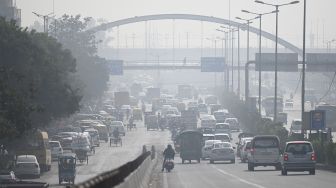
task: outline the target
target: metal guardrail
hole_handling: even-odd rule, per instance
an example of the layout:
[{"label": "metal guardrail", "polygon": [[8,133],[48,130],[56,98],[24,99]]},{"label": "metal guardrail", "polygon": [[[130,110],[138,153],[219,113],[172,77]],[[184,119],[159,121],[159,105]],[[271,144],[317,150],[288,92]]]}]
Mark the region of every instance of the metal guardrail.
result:
[{"label": "metal guardrail", "polygon": [[74,186],[74,187],[79,188],[93,188],[110,187],[114,187],[120,184],[133,172],[138,169],[138,168],[147,158],[151,156],[151,152],[147,151],[134,160],[123,165],[118,168],[101,174],[86,181]]}]

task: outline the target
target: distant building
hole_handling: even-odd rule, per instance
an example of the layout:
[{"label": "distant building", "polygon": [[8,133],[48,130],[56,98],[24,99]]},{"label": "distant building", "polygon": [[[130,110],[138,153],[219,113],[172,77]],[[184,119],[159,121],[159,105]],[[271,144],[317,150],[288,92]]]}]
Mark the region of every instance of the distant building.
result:
[{"label": "distant building", "polygon": [[16,21],[18,26],[21,26],[21,9],[18,9],[16,6],[16,5],[13,0],[0,0],[0,17],[5,17],[7,21],[11,20],[15,20]]}]

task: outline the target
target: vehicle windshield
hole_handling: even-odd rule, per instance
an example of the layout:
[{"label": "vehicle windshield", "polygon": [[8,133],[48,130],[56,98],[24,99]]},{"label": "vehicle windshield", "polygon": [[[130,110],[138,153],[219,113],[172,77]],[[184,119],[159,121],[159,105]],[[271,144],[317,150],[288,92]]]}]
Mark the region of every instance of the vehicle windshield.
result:
[{"label": "vehicle windshield", "polygon": [[262,139],[256,139],[254,142],[254,147],[257,148],[275,148],[279,147],[279,144],[277,139],[271,139],[266,138]]},{"label": "vehicle windshield", "polygon": [[56,142],[49,142],[50,146],[50,147],[54,148],[55,147],[60,147],[60,144]]},{"label": "vehicle windshield", "polygon": [[305,154],[309,152],[312,152],[312,149],[311,144],[307,143],[291,143],[287,145],[286,150],[287,153],[298,154]]},{"label": "vehicle windshield", "polygon": [[231,148],[232,147],[230,143],[215,143],[214,146],[214,148]]}]

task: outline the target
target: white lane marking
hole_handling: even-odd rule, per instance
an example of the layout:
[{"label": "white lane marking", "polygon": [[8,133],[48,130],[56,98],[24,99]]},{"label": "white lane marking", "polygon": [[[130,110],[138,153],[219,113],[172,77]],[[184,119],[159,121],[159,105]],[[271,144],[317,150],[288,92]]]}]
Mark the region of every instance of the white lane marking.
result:
[{"label": "white lane marking", "polygon": [[257,188],[267,188],[263,186],[252,182],[248,181],[237,176],[229,173],[216,167],[217,166],[212,165],[212,167],[219,171],[221,173],[225,175],[231,176],[233,178],[237,179],[239,181],[249,185],[253,186]]},{"label": "white lane marking", "polygon": [[169,187],[168,184],[167,177],[166,173],[163,173],[163,188],[168,188]]}]

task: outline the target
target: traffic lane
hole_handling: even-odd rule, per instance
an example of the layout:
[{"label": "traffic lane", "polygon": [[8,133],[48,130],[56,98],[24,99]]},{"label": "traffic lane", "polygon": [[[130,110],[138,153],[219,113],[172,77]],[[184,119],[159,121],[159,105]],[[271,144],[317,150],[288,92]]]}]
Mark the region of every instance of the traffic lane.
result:
[{"label": "traffic lane", "polygon": [[[151,145],[155,145],[157,149],[158,148],[163,148],[169,141],[169,135],[170,135],[168,131],[146,131],[142,124],[138,126],[137,130],[127,131],[125,137],[122,137],[123,141],[123,146],[121,147],[109,146],[109,143],[101,142],[100,147],[96,147],[96,151],[95,154],[89,154],[89,162],[87,165],[85,162],[82,164],[77,161],[77,170],[75,183],[82,182],[103,172],[114,169],[138,157],[142,150],[143,145],[146,145],[149,150]],[[58,186],[58,168],[57,161],[52,162],[52,167],[50,171],[42,174],[40,179],[34,179],[31,181],[41,181],[49,183],[52,186]]]},{"label": "traffic lane", "polygon": [[[194,162],[190,164],[186,163],[187,164],[182,164],[180,160],[175,164],[175,168],[169,173],[163,172],[163,188],[205,188],[203,187],[211,188],[216,188],[225,186],[226,187],[246,187],[246,184],[235,179],[220,172],[220,170],[215,170],[211,164],[206,161],[202,161],[199,163]],[[227,165],[234,166],[234,164],[216,164],[217,166],[222,165]]]},{"label": "traffic lane", "polygon": [[289,186],[295,188],[313,188],[320,187],[327,188],[335,187],[336,181],[332,172],[316,170],[316,175],[310,175],[306,172],[289,172],[288,176],[284,176],[280,175],[280,171],[275,171],[273,167],[256,167],[256,171],[252,172],[247,170],[247,164],[245,163],[236,162],[236,164],[222,163],[211,164],[207,161],[203,161],[199,165],[198,163],[188,164],[181,164],[181,162],[177,162],[174,169],[171,173],[163,173],[163,182],[164,188],[180,188],[223,187],[223,186],[228,187],[243,188],[247,187],[266,188],[281,188]]},{"label": "traffic lane", "polygon": [[237,162],[234,166],[224,165],[215,165],[211,166],[216,170],[224,171],[224,174],[228,175],[234,179],[238,180],[252,187],[265,188],[281,188],[289,186],[293,188],[314,188],[319,187],[328,188],[335,187],[336,182],[335,178],[335,174],[331,172],[317,170],[315,175],[311,175],[307,172],[288,172],[288,176],[282,176],[280,171],[276,171],[274,167],[256,167],[254,171],[247,171],[247,163]]}]

